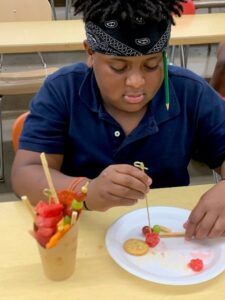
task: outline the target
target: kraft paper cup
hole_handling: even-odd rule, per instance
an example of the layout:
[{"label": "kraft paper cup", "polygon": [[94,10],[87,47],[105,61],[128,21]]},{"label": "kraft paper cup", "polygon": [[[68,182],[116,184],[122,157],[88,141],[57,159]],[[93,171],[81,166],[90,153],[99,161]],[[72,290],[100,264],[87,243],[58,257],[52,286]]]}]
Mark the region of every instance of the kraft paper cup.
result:
[{"label": "kraft paper cup", "polygon": [[42,263],[44,273],[48,279],[58,281],[64,280],[68,278],[73,274],[75,269],[76,255],[77,245],[78,239],[78,235],[79,219],[70,229],[59,241],[53,248],[47,249],[43,247],[38,243],[38,247]]}]

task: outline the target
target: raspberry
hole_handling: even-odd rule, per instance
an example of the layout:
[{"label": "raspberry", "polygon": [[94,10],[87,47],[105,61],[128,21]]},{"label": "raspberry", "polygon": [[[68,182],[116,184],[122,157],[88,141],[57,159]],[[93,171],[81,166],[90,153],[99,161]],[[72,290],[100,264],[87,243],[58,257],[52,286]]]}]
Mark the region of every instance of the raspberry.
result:
[{"label": "raspberry", "polygon": [[193,271],[198,272],[199,272],[203,269],[204,265],[202,260],[197,258],[198,259],[191,259],[189,263],[188,262],[188,267],[192,269]]},{"label": "raspberry", "polygon": [[146,238],[145,242],[147,243],[149,247],[155,247],[160,241],[160,239],[159,234],[155,233],[148,233],[146,234]]}]

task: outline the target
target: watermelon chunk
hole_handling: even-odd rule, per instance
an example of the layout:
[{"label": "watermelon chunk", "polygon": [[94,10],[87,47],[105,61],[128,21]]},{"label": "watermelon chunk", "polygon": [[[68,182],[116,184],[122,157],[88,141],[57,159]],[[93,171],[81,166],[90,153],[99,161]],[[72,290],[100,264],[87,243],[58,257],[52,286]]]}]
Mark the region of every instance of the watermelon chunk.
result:
[{"label": "watermelon chunk", "polygon": [[47,205],[47,203],[41,200],[42,201],[39,201],[35,207],[35,210],[38,215],[39,211],[40,210]]},{"label": "watermelon chunk", "polygon": [[62,212],[60,215],[52,217],[47,217],[39,216],[39,215],[36,217],[35,224],[38,228],[42,227],[49,228],[55,228],[58,222],[62,219],[63,215]]},{"label": "watermelon chunk", "polygon": [[39,232],[37,233],[43,236],[50,237],[55,233],[55,229],[53,228],[41,227],[35,232]]},{"label": "watermelon chunk", "polygon": [[48,241],[50,240],[51,236],[55,233],[55,229],[53,228],[38,228],[38,230],[34,232],[36,238],[39,243],[43,246],[45,246]]},{"label": "watermelon chunk", "polygon": [[54,217],[62,214],[64,208],[62,204],[60,203],[50,203],[50,204],[43,201],[40,201],[36,206],[36,208],[35,209],[37,214],[44,217]]}]

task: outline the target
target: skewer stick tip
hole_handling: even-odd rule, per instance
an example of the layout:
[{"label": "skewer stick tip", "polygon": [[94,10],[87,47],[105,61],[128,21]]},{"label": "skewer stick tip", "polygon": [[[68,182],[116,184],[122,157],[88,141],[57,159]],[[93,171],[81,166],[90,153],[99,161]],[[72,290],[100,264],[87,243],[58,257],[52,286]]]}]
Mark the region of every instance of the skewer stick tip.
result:
[{"label": "skewer stick tip", "polygon": [[35,211],[33,207],[30,202],[30,201],[26,195],[22,195],[24,196],[21,196],[21,199],[24,204],[28,210],[33,219],[35,219],[36,215]]},{"label": "skewer stick tip", "polygon": [[77,211],[73,211],[72,213],[71,220],[71,225],[74,225],[76,223],[78,214]]}]

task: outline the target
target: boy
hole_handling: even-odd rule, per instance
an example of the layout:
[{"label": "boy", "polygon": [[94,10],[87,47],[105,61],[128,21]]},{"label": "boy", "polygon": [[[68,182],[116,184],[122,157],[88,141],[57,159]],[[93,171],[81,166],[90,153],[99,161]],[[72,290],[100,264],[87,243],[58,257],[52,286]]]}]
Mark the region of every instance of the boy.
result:
[{"label": "boy", "polygon": [[[16,155],[12,170],[12,182],[14,190],[19,196],[26,194],[34,203],[42,197],[41,192],[47,185],[40,161],[39,153],[45,151],[56,190],[68,188],[72,190],[79,189],[88,180],[90,181],[85,205],[87,209],[103,211],[118,205],[133,205],[147,193],[149,188],[187,185],[189,181],[187,167],[193,154],[198,153],[209,167],[225,175],[225,104],[218,95],[206,82],[190,71],[172,66],[167,70],[166,52],[174,14],[180,16],[183,0],[158,1],[144,0],[140,1],[132,0],[126,1],[78,0],[74,2],[75,13],[83,12],[87,37],[85,48],[88,54],[88,67],[84,64],[77,64],[63,68],[48,78],[30,105],[30,114],[26,121],[20,142],[20,148]],[[221,181],[202,197],[190,216],[187,226],[186,238],[194,236],[199,239],[225,235],[225,182]],[[145,173],[132,165],[136,161],[142,161],[148,169]]]}]

